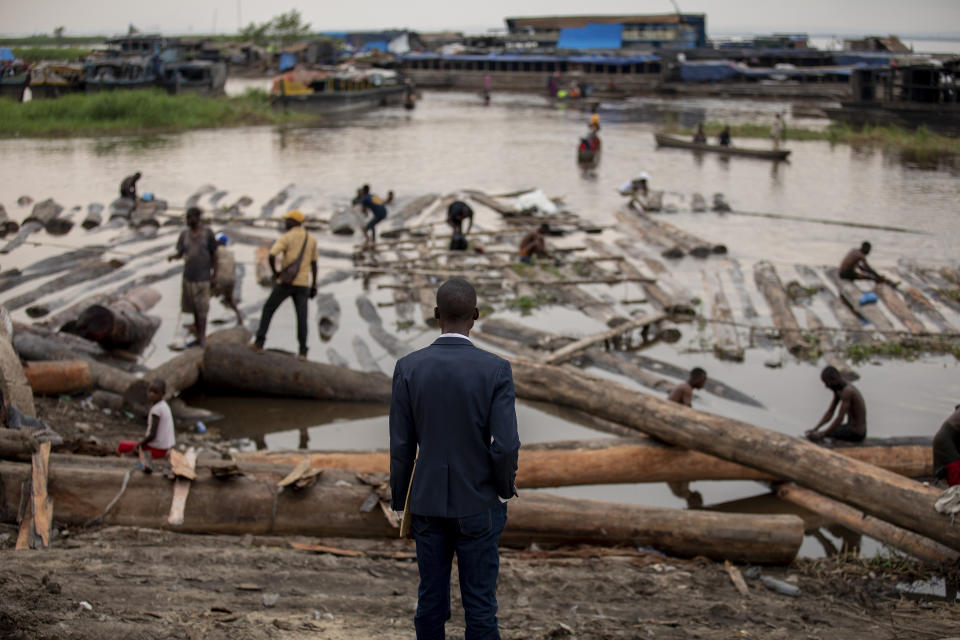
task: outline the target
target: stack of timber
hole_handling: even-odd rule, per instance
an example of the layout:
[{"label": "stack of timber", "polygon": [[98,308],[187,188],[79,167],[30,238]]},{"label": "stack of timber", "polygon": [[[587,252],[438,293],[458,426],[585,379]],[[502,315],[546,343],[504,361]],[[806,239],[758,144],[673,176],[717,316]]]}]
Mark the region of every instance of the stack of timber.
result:
[{"label": "stack of timber", "polygon": [[705,258],[712,254],[726,254],[728,249],[725,245],[704,240],[669,223],[656,219],[638,212],[637,217],[643,220],[644,224],[656,226],[665,236],[672,238],[677,245],[687,253],[696,257]]},{"label": "stack of timber", "polygon": [[[637,279],[641,284],[648,298],[654,306],[672,316],[694,315],[695,311],[689,300],[665,291],[655,279],[639,269],[636,265],[624,256],[624,260],[618,262],[618,268],[626,274]],[[600,257],[612,257],[620,255],[612,252],[610,247],[591,239],[586,242]]]},{"label": "stack of timber", "polygon": [[[110,505],[129,471],[113,462],[79,456],[54,456],[49,469],[49,496],[57,507],[55,519],[70,526],[81,526],[93,520],[104,524],[161,528],[194,533],[300,535],[340,537],[395,538],[398,532],[388,513],[389,492],[385,482],[351,472],[329,470],[298,483],[280,486],[291,473],[290,466],[227,462],[241,473],[219,477],[216,472],[225,462],[198,460],[189,481],[189,494],[181,504],[182,520],[170,520],[171,483],[158,474],[146,475],[135,471],[128,479],[123,493]],[[740,562],[787,563],[795,557],[803,538],[803,521],[795,516],[761,516],[654,508],[560,497],[536,493],[511,504],[510,518],[501,540],[510,546],[540,543],[652,546],[672,555],[690,557],[697,555]],[[8,522],[16,516],[21,485],[31,473],[31,465],[0,460],[0,512]]]}]

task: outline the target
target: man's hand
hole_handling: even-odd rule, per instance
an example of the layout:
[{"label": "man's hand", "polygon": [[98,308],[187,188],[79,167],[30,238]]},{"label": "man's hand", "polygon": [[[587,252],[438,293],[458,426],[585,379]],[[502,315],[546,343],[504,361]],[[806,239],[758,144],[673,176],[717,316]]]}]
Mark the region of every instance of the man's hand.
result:
[{"label": "man's hand", "polygon": [[169,255],[167,259],[171,262],[180,258],[179,254],[171,254],[173,255]]},{"label": "man's hand", "polygon": [[318,292],[318,290],[316,286],[312,286],[310,289],[309,296],[311,299],[316,297]]}]

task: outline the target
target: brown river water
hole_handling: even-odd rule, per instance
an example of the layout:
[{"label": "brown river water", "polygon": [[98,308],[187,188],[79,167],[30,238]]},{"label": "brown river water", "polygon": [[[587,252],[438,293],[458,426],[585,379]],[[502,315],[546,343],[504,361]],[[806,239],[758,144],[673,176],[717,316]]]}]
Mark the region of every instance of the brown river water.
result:
[{"label": "brown river water", "polygon": [[[624,203],[615,188],[645,170],[682,212],[663,215],[670,223],[727,246],[743,270],[762,325],[770,325],[767,308],[752,282],[752,265],[763,258],[774,263],[784,281],[797,278],[793,264],[830,265],[864,239],[874,243],[871,263],[883,272],[904,256],[929,266],[957,266],[956,246],[960,233],[960,164],[948,158],[920,163],[893,152],[813,141],[786,141],[792,153],[789,163],[696,154],[654,146],[653,133],[665,120],[689,125],[699,121],[769,122],[776,111],[788,113],[788,125],[824,126],[824,120],[792,120],[788,103],[709,100],[640,100],[600,104],[604,156],[596,173],[583,175],[574,162],[575,145],[586,126],[586,113],[529,95],[496,95],[486,108],[476,94],[427,92],[414,111],[384,109],[320,127],[283,130],[255,127],[139,137],[0,140],[0,201],[15,220],[29,213],[15,202],[19,196],[52,197],[68,208],[113,201],[120,179],[138,169],[144,174],[138,186],[179,207],[204,183],[228,192],[221,203],[231,203],[243,195],[253,198],[250,216],[287,184],[305,212],[326,216],[349,201],[359,184],[370,183],[376,193],[395,190],[399,206],[418,195],[476,188],[493,194],[537,186],[550,196],[564,196],[564,208],[600,224],[615,225],[614,211]],[[786,358],[776,371],[762,366],[774,350],[749,349],[744,363],[722,362],[701,348],[710,328],[682,324],[683,338],[676,345],[659,344],[644,353],[683,367],[704,366],[711,376],[756,397],[765,407],[750,407],[701,392],[694,396],[695,407],[796,435],[815,424],[831,399],[817,377],[821,366]],[[225,437],[248,438],[247,447],[337,449],[387,447],[386,407],[273,399],[198,396],[190,401],[225,414],[218,426]],[[913,362],[876,361],[858,366],[873,436],[932,435],[960,399],[958,364],[954,358],[929,356]],[[311,307],[310,358],[325,361],[329,346],[356,365],[350,340],[362,335],[385,373],[392,373],[394,359],[370,339],[353,301],[362,289],[357,279],[326,286],[342,307],[341,328],[328,344],[319,340]],[[87,232],[78,227],[64,237],[35,233],[27,244],[0,258],[0,269],[24,266],[76,246],[104,243],[125,232],[110,228]],[[735,210],[905,227],[921,233],[903,233],[733,215],[683,212],[692,193],[723,193]],[[604,436],[543,408],[519,402],[521,441],[532,442]],[[153,312],[164,321],[146,355],[146,364],[153,367],[174,355],[166,346],[181,338],[183,321],[178,312],[179,277],[155,284],[164,296]],[[564,495],[677,507],[683,504],[660,485],[615,485],[554,490]],[[525,317],[507,311],[498,313],[555,332],[579,336],[604,329],[600,323],[570,309],[544,307]],[[703,292],[702,272],[720,271],[729,287],[725,258],[687,258],[669,265],[673,276],[695,292]],[[159,236],[116,253],[140,274],[169,267],[156,256],[136,257],[142,249],[176,242],[164,227]],[[762,493],[762,487],[751,481],[695,484],[708,504]],[[274,317],[266,346],[296,351],[295,322],[289,302]],[[253,282],[253,246],[238,244],[233,247],[246,269],[241,307],[263,301],[269,292]],[[391,306],[379,308],[385,326],[415,347],[428,345],[437,332],[421,325],[399,332]],[[589,286],[591,292],[618,300],[642,298],[635,285]],[[321,234],[322,246],[349,251],[356,240]],[[366,292],[374,302],[390,302],[391,291],[377,289],[375,279]],[[478,208],[477,227],[494,228],[497,214]],[[347,261],[320,257],[321,273],[349,266]],[[119,278],[104,278],[97,289],[77,291],[78,296],[118,286]],[[231,314],[214,301],[211,318],[229,321]],[[735,291],[727,288],[735,317],[744,318]],[[816,542],[806,541],[802,554],[822,554]],[[766,148],[769,140],[735,140],[738,144]],[[1,302],[35,285],[0,293]],[[558,242],[573,246],[583,241],[575,235]],[[960,317],[943,310],[950,321],[960,325]],[[822,319],[832,318],[825,308],[816,308]],[[602,237],[611,241],[618,232],[610,229]],[[27,321],[22,309],[13,318]]]}]

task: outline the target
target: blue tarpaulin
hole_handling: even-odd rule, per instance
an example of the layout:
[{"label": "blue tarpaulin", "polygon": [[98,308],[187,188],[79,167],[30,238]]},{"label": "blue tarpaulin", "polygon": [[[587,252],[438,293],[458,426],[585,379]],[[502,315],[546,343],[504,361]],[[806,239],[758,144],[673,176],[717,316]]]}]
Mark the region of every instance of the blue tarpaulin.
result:
[{"label": "blue tarpaulin", "polygon": [[716,60],[718,61],[684,62],[681,66],[680,71],[682,80],[686,82],[709,82],[725,80],[739,75],[740,71],[732,62],[724,60]]},{"label": "blue tarpaulin", "polygon": [[364,51],[370,51],[375,50],[387,52],[389,44],[386,40],[377,40],[375,41],[371,41],[364,44],[361,50]]},{"label": "blue tarpaulin", "polygon": [[0,61],[12,61],[16,59],[11,49],[7,48],[0,48]]},{"label": "blue tarpaulin", "polygon": [[890,65],[890,55],[883,53],[838,53],[834,56],[837,65],[844,66],[862,65],[869,66],[881,66],[885,67]]},{"label": "blue tarpaulin", "polygon": [[280,57],[279,68],[280,72],[294,68],[297,62],[297,56],[292,53],[282,53]]},{"label": "blue tarpaulin", "polygon": [[588,23],[585,27],[561,29],[560,37],[557,43],[557,48],[576,49],[620,49],[622,45],[622,24],[606,24]]}]

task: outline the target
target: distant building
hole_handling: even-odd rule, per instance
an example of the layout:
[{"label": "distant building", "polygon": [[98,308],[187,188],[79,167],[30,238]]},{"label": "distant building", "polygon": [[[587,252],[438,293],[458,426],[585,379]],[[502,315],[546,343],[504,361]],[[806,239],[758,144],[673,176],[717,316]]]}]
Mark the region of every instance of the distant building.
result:
[{"label": "distant building", "polygon": [[861,39],[850,39],[844,41],[845,47],[843,48],[853,51],[870,51],[900,53],[907,53],[911,51],[896,35],[890,35],[886,37],[874,36],[868,36]]},{"label": "distant building", "polygon": [[531,38],[538,47],[582,50],[653,49],[681,50],[707,46],[705,14],[676,14],[653,15],[596,15],[529,17],[515,17],[506,19],[507,28],[513,37],[525,35]]}]

